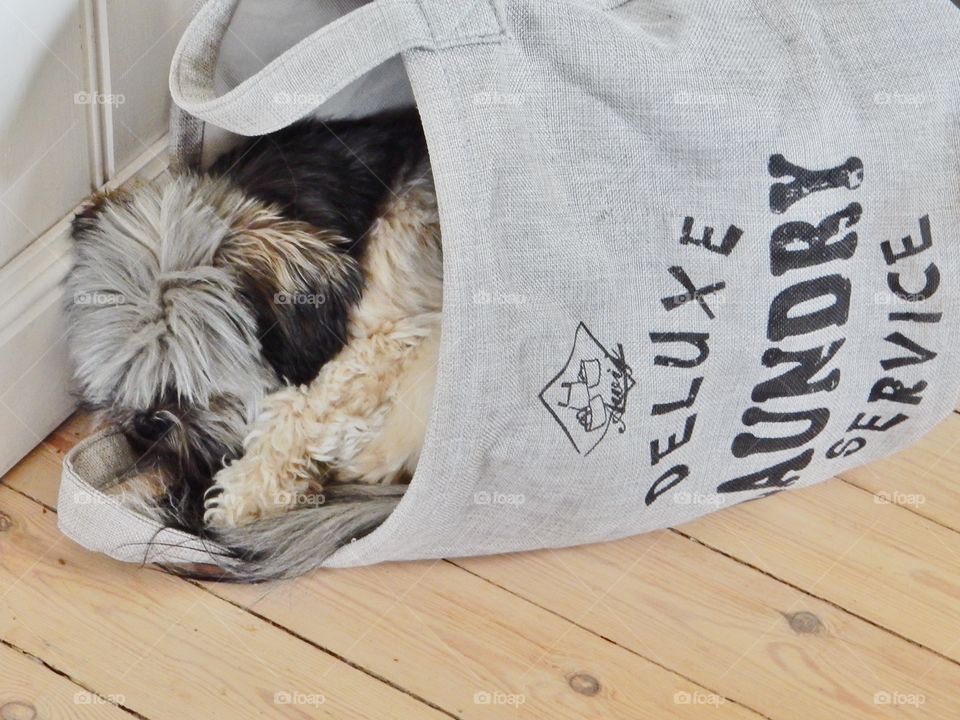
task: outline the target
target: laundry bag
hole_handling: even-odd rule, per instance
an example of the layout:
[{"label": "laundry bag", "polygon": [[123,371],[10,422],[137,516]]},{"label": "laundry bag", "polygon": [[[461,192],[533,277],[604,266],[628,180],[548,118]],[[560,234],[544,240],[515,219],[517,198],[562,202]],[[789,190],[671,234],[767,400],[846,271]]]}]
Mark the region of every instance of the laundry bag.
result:
[{"label": "laundry bag", "polygon": [[327,24],[224,93],[214,83],[221,47],[238,0],[210,0],[202,6],[180,42],[171,70],[176,156],[196,164],[204,123],[242,135],[265,134],[291,124],[399,55],[423,121],[438,195],[444,257],[442,344],[430,427],[416,474],[396,510],[377,530],[333,554],[328,566],[508,552],[602,541],[683,523],[714,510],[821,481],[897,451],[916,441],[955,408],[960,392],[960,52],[960,9],[950,0],[716,0],[373,0]]}]

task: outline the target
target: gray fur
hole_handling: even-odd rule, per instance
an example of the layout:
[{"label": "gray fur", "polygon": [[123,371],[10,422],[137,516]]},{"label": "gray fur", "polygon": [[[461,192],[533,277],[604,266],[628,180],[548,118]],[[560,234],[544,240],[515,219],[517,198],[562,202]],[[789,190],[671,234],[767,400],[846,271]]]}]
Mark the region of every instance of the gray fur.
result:
[{"label": "gray fur", "polygon": [[[393,190],[414,169],[419,177],[428,170],[426,147],[415,110],[336,124],[336,133],[324,124],[302,123],[271,136],[271,143],[244,145],[205,174],[176,176],[170,181],[97,196],[74,221],[75,263],[66,280],[66,317],[75,384],[83,406],[121,428],[141,455],[132,473],[161,479],[153,488],[126,487],[118,490],[127,505],[163,524],[181,528],[229,548],[227,580],[250,581],[297,576],[318,567],[338,547],[371,531],[391,513],[405,490],[405,485],[326,485],[326,502],[224,530],[203,525],[203,497],[217,472],[244,452],[243,442],[265,396],[289,384],[309,383],[346,342],[348,319],[364,288],[365,235]],[[308,304],[280,299],[300,296],[316,300]]]},{"label": "gray fur", "polygon": [[328,486],[325,490],[326,502],[322,505],[297,509],[277,516],[217,532],[215,540],[239,553],[237,559],[223,563],[227,574],[219,579],[240,582],[255,582],[296,577],[319,568],[325,559],[340,547],[367,534],[381,524],[395,509],[406,489],[406,485],[374,485],[345,484]]},{"label": "gray fur", "polygon": [[[259,400],[282,383],[262,356],[253,310],[241,299],[241,283],[229,266],[218,266],[215,258],[230,234],[229,216],[245,210],[243,197],[230,191],[224,182],[187,175],[164,185],[146,185],[123,197],[105,202],[93,217],[79,217],[75,225],[75,264],[66,281],[68,336],[78,390],[84,402],[129,431],[138,412],[155,411],[173,424],[154,450],[180,462],[203,445],[238,455]],[[129,506],[155,519],[196,531],[229,548],[235,556],[223,559],[229,574],[220,579],[247,582],[296,576],[313,569],[345,542],[368,533],[388,516],[403,494],[404,486],[330,485],[323,506],[303,508],[237,528],[216,532],[198,527],[189,503],[190,492],[158,498],[132,485],[121,494]],[[163,471],[173,485],[184,480],[176,476],[195,471],[184,461]],[[176,398],[162,399],[163,388],[175,389]],[[167,401],[172,410],[158,409]]]},{"label": "gray fur", "polygon": [[187,175],[163,185],[147,185],[102,205],[94,217],[79,216],[74,226],[75,246],[74,265],[66,280],[66,308],[69,352],[73,363],[76,388],[86,407],[97,410],[129,432],[138,413],[154,412],[174,424],[154,448],[180,460],[183,473],[199,474],[226,454],[239,454],[247,425],[252,418],[258,401],[281,383],[261,355],[254,312],[241,299],[240,277],[228,267],[215,265],[215,257],[231,231],[229,218],[243,209],[244,199],[218,183]]},{"label": "gray fur", "polygon": [[108,203],[94,222],[78,231],[74,268],[67,279],[69,347],[81,393],[89,402],[140,408],[154,402],[159,388],[174,387],[179,398],[190,404],[208,402],[217,395],[233,395],[247,402],[255,401],[268,386],[277,386],[261,359],[253,312],[239,301],[239,279],[227,268],[214,266],[214,257],[232,228],[217,211],[211,193],[198,192],[208,187],[192,176],[182,176],[161,187],[151,185],[138,189],[127,202]]}]

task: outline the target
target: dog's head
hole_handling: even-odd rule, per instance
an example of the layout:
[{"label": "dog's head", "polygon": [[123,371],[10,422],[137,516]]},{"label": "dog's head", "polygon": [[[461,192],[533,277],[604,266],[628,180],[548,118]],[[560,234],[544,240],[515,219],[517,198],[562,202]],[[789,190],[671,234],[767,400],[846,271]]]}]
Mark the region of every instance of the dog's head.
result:
[{"label": "dog's head", "polygon": [[284,217],[278,208],[246,196],[223,179],[184,174],[169,182],[98,196],[74,220],[75,255],[66,290],[69,351],[82,404],[120,425],[142,451],[170,461],[181,477],[207,479],[228,459],[241,453],[245,429],[261,397],[284,382],[309,383],[321,365],[343,346],[348,309],[358,298],[363,277],[356,262],[345,250],[345,240],[331,232]]}]

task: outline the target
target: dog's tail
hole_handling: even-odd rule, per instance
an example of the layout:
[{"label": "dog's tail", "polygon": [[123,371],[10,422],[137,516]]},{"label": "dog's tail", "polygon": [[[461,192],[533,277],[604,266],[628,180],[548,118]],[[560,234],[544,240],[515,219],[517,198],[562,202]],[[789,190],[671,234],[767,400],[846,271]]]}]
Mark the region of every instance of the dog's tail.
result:
[{"label": "dog's tail", "polygon": [[299,508],[280,515],[234,528],[217,531],[211,538],[227,549],[231,555],[222,562],[223,572],[217,574],[216,579],[231,582],[253,582],[296,577],[317,569],[339,547],[368,534],[382,523],[396,507],[407,485],[389,485],[331,484],[324,488],[325,501],[319,505]]}]

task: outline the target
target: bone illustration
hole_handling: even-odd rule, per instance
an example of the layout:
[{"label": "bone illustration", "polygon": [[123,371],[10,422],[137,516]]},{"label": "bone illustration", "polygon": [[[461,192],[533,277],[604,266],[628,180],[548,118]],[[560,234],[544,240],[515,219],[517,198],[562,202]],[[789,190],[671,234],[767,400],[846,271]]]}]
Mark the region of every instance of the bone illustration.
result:
[{"label": "bone illustration", "polygon": [[790,176],[794,178],[790,183],[773,183],[770,189],[770,208],[772,212],[779,214],[786,212],[792,205],[813,193],[825,190],[842,188],[857,189],[863,181],[863,163],[859,157],[850,157],[844,164],[825,170],[809,170],[790,162],[781,154],[774,154],[769,158],[768,171],[773,178],[780,178]]}]

